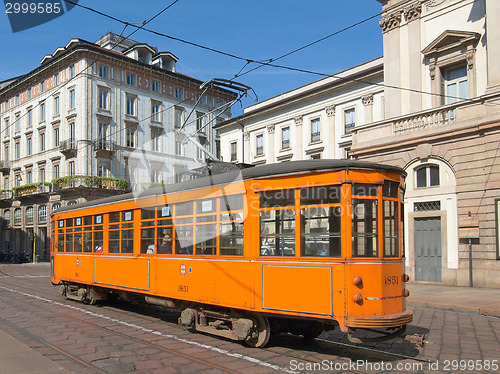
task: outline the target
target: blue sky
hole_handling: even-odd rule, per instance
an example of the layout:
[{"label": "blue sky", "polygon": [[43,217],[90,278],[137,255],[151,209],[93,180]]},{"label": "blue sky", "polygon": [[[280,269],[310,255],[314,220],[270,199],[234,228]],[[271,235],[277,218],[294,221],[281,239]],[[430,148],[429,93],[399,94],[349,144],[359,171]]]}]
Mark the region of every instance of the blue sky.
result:
[{"label": "blue sky", "polygon": [[[382,8],[377,0],[342,1],[338,0],[255,0],[251,1],[231,0],[181,0],[146,26],[150,29],[249,59],[264,60],[277,57],[362,20],[378,14]],[[80,38],[93,42],[108,31],[120,34],[124,25],[78,7],[61,17],[34,28],[16,33],[12,33],[4,7],[0,5],[0,47],[3,53],[0,63],[0,81],[23,74],[37,67],[45,54],[52,53],[57,47],[66,45],[71,38]],[[367,22],[278,61],[280,65],[332,74],[382,55],[382,34],[377,17]],[[136,40],[158,47],[160,51],[170,51],[178,57],[177,71],[204,81],[214,77],[230,79],[244,67],[244,62],[151,34],[140,30],[131,37]],[[269,67],[263,67],[236,80],[254,88],[260,101],[321,78],[319,76]],[[129,22],[140,22],[150,18],[173,1],[81,0],[80,4],[87,6]],[[134,29],[128,26],[123,35],[131,33]],[[248,99],[242,105],[249,106],[253,102]]]}]

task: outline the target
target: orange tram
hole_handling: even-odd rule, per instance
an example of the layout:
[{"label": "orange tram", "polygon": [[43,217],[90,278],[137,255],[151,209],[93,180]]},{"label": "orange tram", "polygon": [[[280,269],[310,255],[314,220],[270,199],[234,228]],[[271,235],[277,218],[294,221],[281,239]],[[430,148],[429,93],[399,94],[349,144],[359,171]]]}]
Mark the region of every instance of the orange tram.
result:
[{"label": "orange tram", "polygon": [[[323,331],[338,327],[355,342],[387,339],[403,333],[407,324],[412,321],[412,311],[407,310],[404,267],[402,216],[405,172],[398,167],[348,160],[308,160],[261,166],[229,172],[144,191],[139,195],[131,193],[61,208],[52,213],[51,280],[67,298],[91,303],[117,296],[125,300],[159,305],[180,312],[179,323],[189,329],[235,339],[254,347],[264,347],[272,334],[291,333],[314,339]],[[371,330],[362,339],[356,330]]]}]

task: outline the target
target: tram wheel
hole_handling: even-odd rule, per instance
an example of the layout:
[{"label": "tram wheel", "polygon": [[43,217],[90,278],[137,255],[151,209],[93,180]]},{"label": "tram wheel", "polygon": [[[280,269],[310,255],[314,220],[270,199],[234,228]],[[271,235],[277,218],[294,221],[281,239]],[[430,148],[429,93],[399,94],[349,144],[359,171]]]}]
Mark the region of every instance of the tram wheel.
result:
[{"label": "tram wheel", "polygon": [[270,325],[267,317],[263,316],[259,314],[256,314],[252,316],[257,323],[255,334],[253,334],[252,338],[245,340],[245,342],[249,347],[257,348],[265,346],[268,342],[271,335]]}]

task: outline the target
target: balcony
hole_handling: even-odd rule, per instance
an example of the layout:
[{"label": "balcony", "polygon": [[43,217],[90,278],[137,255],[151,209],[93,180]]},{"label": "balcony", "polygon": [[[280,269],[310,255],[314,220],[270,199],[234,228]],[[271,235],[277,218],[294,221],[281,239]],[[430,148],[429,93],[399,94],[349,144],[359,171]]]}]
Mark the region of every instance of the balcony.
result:
[{"label": "balcony", "polygon": [[13,192],[10,190],[0,190],[0,200],[8,200],[12,199],[13,195]]},{"label": "balcony", "polygon": [[93,143],[94,148],[96,157],[102,157],[111,158],[115,152],[116,150],[116,144],[113,142],[105,141],[101,140],[97,140],[93,142]]},{"label": "balcony", "polygon": [[12,193],[14,198],[19,198],[29,196],[37,195],[51,192],[52,188],[52,184],[47,182],[43,183],[34,183],[12,188]]},{"label": "balcony", "polygon": [[500,106],[498,106],[499,94],[495,93],[472,99],[460,101],[450,104],[376,122],[356,127],[352,130],[353,138],[349,156],[359,157],[386,149],[391,149],[402,144],[418,143],[427,138],[451,137],[455,134],[480,130],[482,127],[487,128],[489,123],[497,123],[500,119]]},{"label": "balcony", "polygon": [[10,172],[10,161],[6,161],[2,160],[1,162],[0,160],[0,172],[2,172],[4,174],[9,174]]},{"label": "balcony", "polygon": [[128,183],[126,180],[117,178],[102,177],[86,175],[76,175],[74,176],[68,176],[59,178],[52,180],[53,188],[54,191],[59,191],[68,189],[83,188],[93,188],[109,190],[122,191],[128,191]]},{"label": "balcony", "polygon": [[74,139],[68,139],[70,140],[65,140],[61,141],[59,148],[60,152],[67,156],[68,157],[75,156],[77,152],[78,146],[78,141]]}]

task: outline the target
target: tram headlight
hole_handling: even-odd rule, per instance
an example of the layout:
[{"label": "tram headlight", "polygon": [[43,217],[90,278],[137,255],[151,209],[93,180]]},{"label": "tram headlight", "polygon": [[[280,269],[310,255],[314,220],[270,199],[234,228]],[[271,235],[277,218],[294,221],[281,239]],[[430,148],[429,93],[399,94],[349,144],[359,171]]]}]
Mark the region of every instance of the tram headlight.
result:
[{"label": "tram headlight", "polygon": [[403,274],[402,278],[403,280],[403,282],[408,282],[410,278],[408,274]]},{"label": "tram headlight", "polygon": [[408,297],[410,295],[410,291],[408,289],[404,289],[403,292],[403,297]]},{"label": "tram headlight", "polygon": [[361,293],[355,293],[353,296],[353,298],[354,302],[355,302],[360,305],[364,304],[363,303],[363,297]]},{"label": "tram headlight", "polygon": [[362,278],[358,276],[355,276],[353,279],[353,284],[359,288],[362,288],[363,284]]}]

